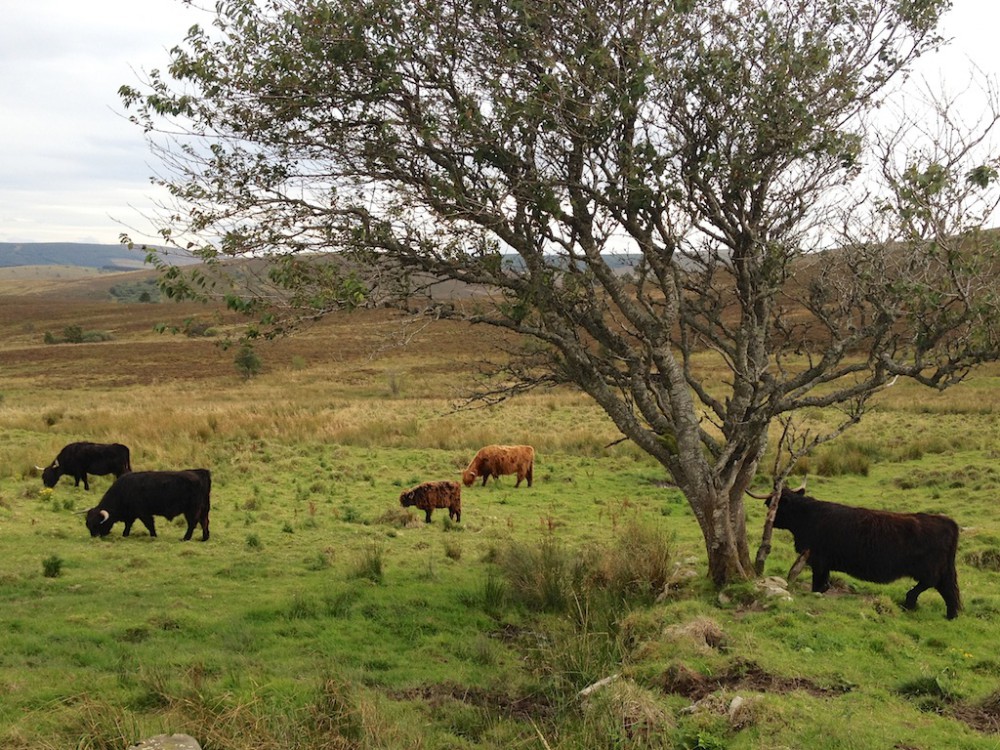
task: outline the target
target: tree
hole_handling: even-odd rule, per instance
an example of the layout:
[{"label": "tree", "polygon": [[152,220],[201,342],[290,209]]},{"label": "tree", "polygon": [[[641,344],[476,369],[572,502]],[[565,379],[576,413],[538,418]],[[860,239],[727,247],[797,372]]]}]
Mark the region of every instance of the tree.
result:
[{"label": "tree", "polygon": [[[268,0],[220,2],[213,29],[193,28],[166,68],[119,92],[167,170],[161,180],[176,201],[163,218],[163,239],[181,244],[189,237],[210,265],[226,257],[266,258],[268,271],[228,298],[231,306],[260,316],[251,336],[281,332],[298,321],[403,289],[412,294],[422,278],[452,279],[491,290],[496,303],[466,313],[475,322],[510,329],[532,342],[508,363],[493,398],[544,385],[571,384],[591,395],[626,437],[658,461],[684,493],[704,534],[710,576],[717,584],[752,576],[743,499],[777,420],[795,433],[794,415],[805,407],[839,408],[843,419],[825,431],[798,434],[807,448],[860,420],[872,395],[902,375],[939,389],[960,381],[975,365],[998,357],[997,299],[990,282],[997,242],[979,230],[996,201],[997,163],[978,149],[995,116],[976,129],[928,132],[873,127],[873,118],[915,58],[939,45],[935,29],[947,0],[575,0],[560,4],[530,0]],[[208,278],[164,265],[161,284],[171,296],[201,293]],[[338,263],[312,251],[337,251]]]},{"label": "tree", "polygon": [[245,343],[240,346],[239,350],[234,358],[234,364],[237,370],[244,379],[248,380],[260,373],[263,364],[260,357],[250,344]]}]

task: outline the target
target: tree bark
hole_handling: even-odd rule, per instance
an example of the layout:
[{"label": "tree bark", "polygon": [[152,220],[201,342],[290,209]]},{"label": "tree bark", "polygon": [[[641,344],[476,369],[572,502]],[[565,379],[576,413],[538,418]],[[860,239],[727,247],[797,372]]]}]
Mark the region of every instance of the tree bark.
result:
[{"label": "tree bark", "polygon": [[724,494],[716,492],[709,492],[691,499],[692,503],[699,503],[703,513],[699,515],[707,520],[702,529],[705,538],[709,577],[717,587],[754,577],[754,573],[746,541],[745,522],[745,514],[742,501],[732,504]]}]

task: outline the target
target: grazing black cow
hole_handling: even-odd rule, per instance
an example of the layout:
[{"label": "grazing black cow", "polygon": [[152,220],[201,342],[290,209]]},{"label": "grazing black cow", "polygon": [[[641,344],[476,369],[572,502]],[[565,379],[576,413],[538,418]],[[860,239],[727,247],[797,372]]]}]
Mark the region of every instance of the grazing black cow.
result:
[{"label": "grazing black cow", "polygon": [[101,475],[113,474],[117,478],[131,471],[129,447],[121,444],[105,444],[89,442],[75,442],[65,446],[49,466],[41,470],[44,485],[50,488],[54,487],[62,475],[72,476],[77,487],[83,481],[85,489],[89,491],[88,474]]},{"label": "grazing black cow", "polygon": [[188,524],[184,540],[190,540],[196,525],[201,524],[203,541],[209,540],[209,522],[211,479],[210,471],[205,469],[190,469],[181,471],[152,471],[132,472],[119,477],[105,494],[99,504],[86,512],[86,524],[92,536],[106,536],[117,521],[125,522],[123,536],[129,536],[134,520],[139,519],[146,526],[151,537],[157,537],[153,516],[163,516],[169,520],[183,514]]},{"label": "grazing black cow", "polygon": [[953,619],[961,608],[955,561],[959,530],[954,520],[942,515],[919,513],[898,513],[860,508],[815,499],[804,494],[804,490],[791,490],[786,488],[782,491],[773,527],[792,531],[796,552],[808,554],[808,563],[812,570],[812,591],[821,592],[828,590],[830,571],[839,571],[865,581],[887,583],[903,577],[913,577],[917,583],[906,595],[904,605],[907,609],[915,609],[920,593],[934,587],[945,600],[947,619]]}]

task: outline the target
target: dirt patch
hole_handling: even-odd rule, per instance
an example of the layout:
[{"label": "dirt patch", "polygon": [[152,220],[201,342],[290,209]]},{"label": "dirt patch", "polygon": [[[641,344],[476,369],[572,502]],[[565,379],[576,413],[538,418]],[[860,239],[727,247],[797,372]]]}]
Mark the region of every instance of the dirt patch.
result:
[{"label": "dirt patch", "polygon": [[825,697],[840,695],[850,691],[850,686],[822,686],[805,678],[780,676],[769,673],[752,661],[736,660],[723,672],[717,675],[707,676],[681,665],[671,665],[660,678],[659,685],[665,692],[682,696],[695,702],[719,690],[746,691],[768,693],[783,693],[802,691],[814,696]]},{"label": "dirt patch", "polygon": [[975,730],[985,734],[1000,734],[1000,693],[995,693],[981,703],[974,705],[957,705],[950,710],[953,716]]}]

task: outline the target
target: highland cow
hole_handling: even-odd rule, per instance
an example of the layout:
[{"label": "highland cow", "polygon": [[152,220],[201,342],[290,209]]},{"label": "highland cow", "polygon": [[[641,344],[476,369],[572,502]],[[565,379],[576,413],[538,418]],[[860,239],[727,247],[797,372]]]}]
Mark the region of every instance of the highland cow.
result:
[{"label": "highland cow", "polygon": [[812,570],[812,591],[821,593],[828,590],[830,571],[839,571],[859,579],[879,583],[888,583],[903,577],[916,579],[916,584],[906,595],[903,606],[908,609],[915,609],[920,593],[934,587],[944,599],[947,619],[956,617],[961,606],[955,561],[959,531],[958,525],[948,516],[923,513],[899,513],[859,508],[815,499],[805,495],[804,490],[782,490],[774,522],[774,528],[787,529],[793,534],[796,553],[808,553],[807,561]]},{"label": "highland cow", "polygon": [[86,525],[92,537],[109,535],[112,525],[120,521],[124,523],[123,536],[129,536],[134,522],[138,519],[147,527],[150,537],[157,537],[154,516],[162,516],[168,520],[183,515],[188,525],[183,541],[190,540],[197,525],[201,525],[203,542],[209,540],[209,526],[211,475],[208,469],[190,469],[181,471],[145,471],[128,473],[116,480],[106,492],[98,505],[86,511]]},{"label": "highland cow", "polygon": [[528,487],[532,487],[534,455],[534,447],[526,445],[490,445],[480,449],[462,474],[462,480],[465,486],[471,486],[477,477],[482,477],[482,486],[485,486],[490,475],[497,479],[502,475],[517,474],[515,488],[519,486],[522,480],[526,479]]},{"label": "highland cow", "polygon": [[89,490],[88,474],[97,475],[113,474],[116,479],[131,470],[129,448],[121,444],[107,444],[88,442],[74,442],[65,446],[48,467],[35,467],[41,471],[44,487],[53,488],[62,475],[74,477],[76,487],[83,481],[85,490]]},{"label": "highland cow", "polygon": [[457,482],[449,481],[431,481],[420,484],[405,491],[400,496],[400,506],[405,507],[415,506],[425,512],[425,522],[430,524],[432,511],[436,508],[448,508],[449,518],[455,521],[461,521],[461,487]]}]

